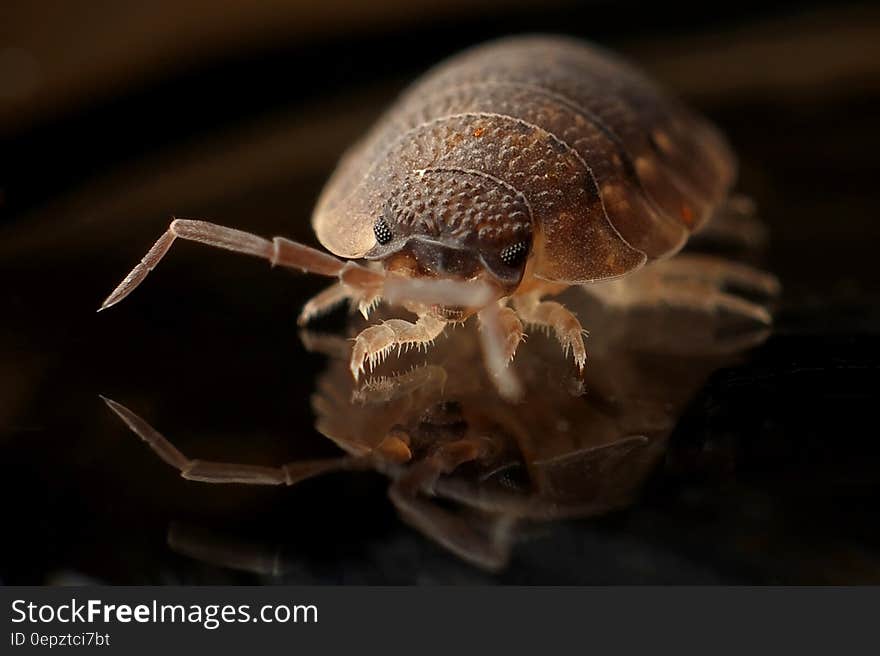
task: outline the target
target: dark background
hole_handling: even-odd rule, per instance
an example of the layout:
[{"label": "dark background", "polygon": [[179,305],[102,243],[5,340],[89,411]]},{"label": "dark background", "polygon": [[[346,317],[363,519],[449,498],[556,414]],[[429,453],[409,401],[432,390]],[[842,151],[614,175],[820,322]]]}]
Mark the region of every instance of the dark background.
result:
[{"label": "dark background", "polygon": [[[169,551],[165,536],[171,521],[283,553],[289,582],[752,583],[880,583],[880,450],[876,437],[880,276],[877,272],[880,67],[880,10],[869,4],[811,3],[463,2],[190,2],[3,3],[0,15],[0,454],[4,533],[0,546],[1,582],[203,583],[272,580],[205,564]],[[110,395],[141,413],[190,455],[270,464],[336,451],[314,431],[308,401],[323,358],[303,352],[294,324],[300,306],[324,281],[268,270],[260,263],[181,243],[145,286],[120,307],[96,316],[94,309],[174,216],[202,216],[223,224],[314,243],[307,217],[341,150],[360,134],[406,82],[446,55],[490,37],[532,30],[580,35],[619,50],[718,123],[742,159],[739,189],[755,199],[772,238],[766,265],[784,285],[775,335],[739,366],[718,371],[684,414],[664,460],[635,507],[600,519],[560,523],[518,546],[510,569],[494,578],[464,565],[401,524],[385,498],[386,481],[377,474],[336,474],[287,490],[205,486],[184,481],[146,450],[105,408],[96,395]],[[322,325],[338,328],[339,315]]]}]

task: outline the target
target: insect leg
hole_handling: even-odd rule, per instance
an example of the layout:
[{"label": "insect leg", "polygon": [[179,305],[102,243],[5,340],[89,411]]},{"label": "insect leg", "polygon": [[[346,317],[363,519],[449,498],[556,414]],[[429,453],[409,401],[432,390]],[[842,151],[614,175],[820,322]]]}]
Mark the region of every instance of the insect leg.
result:
[{"label": "insect leg", "polygon": [[349,339],[333,334],[312,331],[307,329],[302,329],[299,333],[300,338],[307,351],[315,353],[319,353],[334,359],[349,359],[351,350]]},{"label": "insect leg", "polygon": [[364,404],[379,404],[386,403],[417,394],[441,396],[449,375],[442,366],[427,364],[409,371],[382,378],[376,381],[368,380],[352,393],[352,401]]},{"label": "insect leg", "polygon": [[289,566],[283,556],[283,549],[279,546],[272,546],[198,526],[172,521],[168,527],[167,542],[172,551],[202,562],[221,566],[227,568],[267,576],[277,577],[283,575]]},{"label": "insect leg", "polygon": [[415,323],[399,319],[391,319],[365,329],[356,337],[350,363],[351,371],[356,381],[367,365],[371,369],[385,358],[393,348],[427,347],[445,328],[447,322],[428,314],[422,314]]},{"label": "insect leg", "polygon": [[713,256],[693,254],[683,254],[675,258],[657,263],[654,267],[654,274],[671,284],[683,280],[689,280],[695,283],[722,290],[738,291],[750,296],[756,296],[766,298],[775,298],[781,291],[780,283],[775,276],[744,264]]},{"label": "insect leg", "polygon": [[381,297],[378,288],[354,288],[341,281],[328,287],[308,301],[304,306],[296,322],[301,326],[305,325],[314,318],[332,310],[335,306],[347,300],[360,311],[364,318],[368,318],[370,313],[378,303]]},{"label": "insect leg", "polygon": [[485,307],[478,315],[480,326],[480,339],[487,370],[502,397],[510,401],[517,401],[522,395],[522,388],[518,379],[512,369],[508,366],[522,337],[522,324],[511,309],[499,307],[496,302]]},{"label": "insect leg", "polygon": [[303,307],[298,318],[297,323],[302,326],[314,318],[329,311],[342,302],[350,298],[350,292],[343,283],[337,282],[328,287],[307,301]]},{"label": "insect leg", "polygon": [[690,309],[711,314],[723,312],[765,325],[772,324],[771,315],[763,303],[776,297],[780,291],[779,282],[774,276],[742,264],[711,256],[684,254],[674,258],[662,261],[622,279],[585,286],[586,291],[608,305],[624,308],[644,307],[657,305]]},{"label": "insect leg", "polygon": [[102,397],[110,409],[164,461],[180,471],[182,477],[189,480],[211,483],[233,483],[263,485],[292,485],[308,478],[332,471],[368,468],[372,466],[372,458],[350,456],[288,463],[279,467],[271,467],[245,464],[207,461],[188,458],[169,441],[139,416],[124,406],[110,399]]},{"label": "insect leg", "polygon": [[133,291],[160,262],[176,239],[180,238],[266,259],[273,265],[278,265],[327,276],[338,276],[346,280],[348,284],[358,287],[380,286],[384,276],[380,273],[340,259],[316,249],[279,237],[270,240],[242,231],[198,220],[175,219],[144,257],[108,297],[99,309],[104,309],[117,303]]},{"label": "insect leg", "polygon": [[517,312],[525,323],[545,327],[554,331],[566,354],[571,353],[578,368],[582,371],[586,361],[586,351],[583,339],[585,332],[576,317],[560,303],[552,301],[541,301],[539,294],[534,293],[519,297],[514,297],[514,304]]},{"label": "insect leg", "polygon": [[758,252],[767,244],[767,228],[759,219],[753,202],[748,197],[741,195],[733,195],[717,208],[702,229],[690,237],[687,250],[710,248],[714,251],[751,253]]},{"label": "insect leg", "polygon": [[481,567],[492,570],[500,569],[509,559],[510,537],[513,520],[505,515],[479,515],[462,510],[458,512],[447,510],[432,502],[427,496],[433,496],[433,486],[441,475],[450,473],[463,464],[484,457],[492,447],[484,440],[465,439],[441,445],[432,455],[410,467],[394,482],[389,490],[389,496],[402,518],[406,522],[460,557]]},{"label": "insect leg", "polygon": [[508,362],[513,359],[520,342],[524,340],[524,334],[523,325],[520,319],[512,308],[504,307],[499,309],[499,319],[505,338],[504,351],[507,357]]}]

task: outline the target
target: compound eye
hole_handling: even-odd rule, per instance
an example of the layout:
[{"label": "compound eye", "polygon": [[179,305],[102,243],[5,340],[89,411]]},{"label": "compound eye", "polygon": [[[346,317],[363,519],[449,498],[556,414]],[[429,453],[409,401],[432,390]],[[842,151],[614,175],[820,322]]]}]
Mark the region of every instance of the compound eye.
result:
[{"label": "compound eye", "polygon": [[392,241],[393,235],[386,221],[383,217],[379,217],[375,222],[373,228],[376,239],[380,245],[384,245]]},{"label": "compound eye", "polygon": [[520,241],[506,247],[501,251],[499,256],[502,262],[506,265],[512,267],[519,265],[524,259],[528,252],[528,243],[524,241]]}]

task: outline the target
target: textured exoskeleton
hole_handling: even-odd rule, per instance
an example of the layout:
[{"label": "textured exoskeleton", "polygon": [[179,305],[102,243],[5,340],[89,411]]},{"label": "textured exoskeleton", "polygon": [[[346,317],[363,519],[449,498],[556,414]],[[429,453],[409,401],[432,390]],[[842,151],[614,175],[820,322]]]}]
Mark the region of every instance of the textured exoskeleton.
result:
[{"label": "textured exoskeleton", "polygon": [[105,307],[124,298],[160,260],[177,236],[261,257],[277,264],[337,277],[338,282],[307,303],[300,318],[304,321],[346,299],[366,313],[382,297],[417,314],[417,322],[393,318],[363,331],[356,339],[349,366],[355,377],[397,348],[428,345],[450,324],[477,313],[481,322],[485,360],[502,392],[513,398],[522,390],[506,366],[524,335],[523,324],[551,329],[582,370],[587,356],[580,322],[563,304],[542,299],[569,286],[624,276],[651,261],[671,255],[724,203],[735,177],[734,157],[717,131],[637,71],[609,53],[571,38],[534,36],[506,39],[471,49],[434,68],[403,94],[364,139],[346,154],[318,200],[312,220],[319,242],[340,259],[282,238],[270,240],[200,221],[176,220],[139,265],[107,299]]}]

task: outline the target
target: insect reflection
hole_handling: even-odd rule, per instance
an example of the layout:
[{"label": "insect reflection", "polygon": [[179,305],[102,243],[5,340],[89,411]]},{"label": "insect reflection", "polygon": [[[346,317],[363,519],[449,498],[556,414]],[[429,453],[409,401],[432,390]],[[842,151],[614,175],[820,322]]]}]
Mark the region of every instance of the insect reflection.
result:
[{"label": "insect reflection", "polygon": [[[111,399],[107,404],[166,461],[188,479],[216,483],[291,484],[325,472],[349,469],[376,469],[391,478],[389,495],[403,520],[465,560],[489,570],[505,566],[520,526],[533,522],[598,515],[630,503],[661,454],[681,412],[712,371],[734,360],[740,352],[761,342],[768,335],[768,321],[758,319],[779,289],[774,278],[753,268],[710,256],[682,255],[623,279],[569,290],[564,301],[596,329],[589,341],[591,364],[584,379],[547,337],[535,334],[515,365],[526,393],[523,402],[514,405],[502,399],[480,360],[480,343],[476,328],[469,324],[451,331],[428,352],[410,351],[382,363],[368,379],[355,382],[348,372],[348,340],[304,332],[306,346],[330,355],[329,367],[319,379],[312,402],[318,430],[346,453],[342,457],[266,467],[189,459],[137,415]],[[194,554],[206,551],[182,534],[175,539],[182,550]],[[742,312],[719,313],[718,295],[744,307]],[[356,320],[350,326],[353,335],[363,327]]]}]

